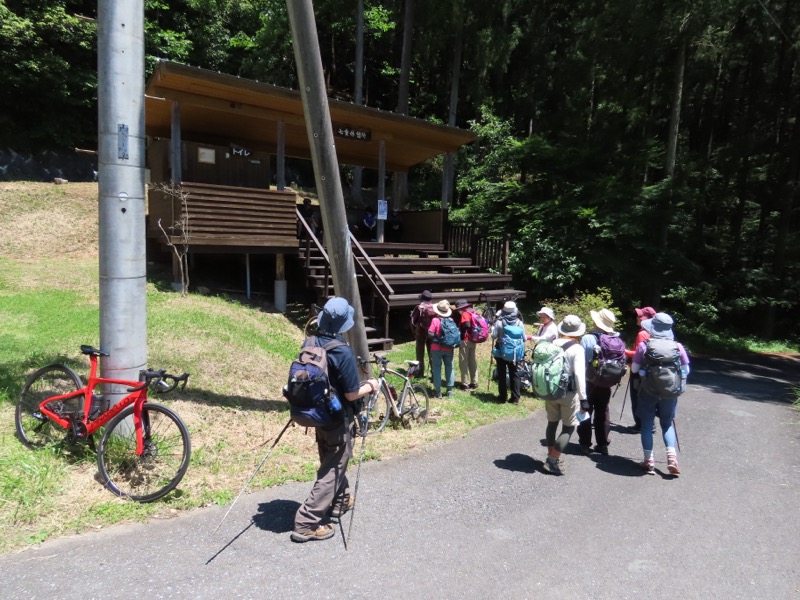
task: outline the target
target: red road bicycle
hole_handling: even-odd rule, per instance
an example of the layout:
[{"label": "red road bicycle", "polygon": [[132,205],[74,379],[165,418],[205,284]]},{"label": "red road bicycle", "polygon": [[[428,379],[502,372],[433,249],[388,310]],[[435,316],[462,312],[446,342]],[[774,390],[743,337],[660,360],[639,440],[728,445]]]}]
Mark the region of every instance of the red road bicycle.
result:
[{"label": "red road bicycle", "polygon": [[[191,450],[188,430],[176,413],[164,406],[148,402],[148,389],[161,394],[185,387],[189,374],[174,376],[163,370],[144,370],[140,372],[140,382],[98,377],[98,358],[109,354],[84,344],[79,350],[90,359],[90,372],[87,384],[83,387],[80,377],[66,365],[52,364],[39,369],[28,378],[21,392],[15,414],[16,430],[21,441],[29,448],[42,448],[64,443],[71,445],[84,441],[94,449],[93,434],[102,431],[96,451],[101,483],[116,495],[140,502],[151,502],[164,496],[177,486],[188,468]],[[125,385],[129,394],[113,406],[108,406],[108,401],[93,391],[100,384]]]}]

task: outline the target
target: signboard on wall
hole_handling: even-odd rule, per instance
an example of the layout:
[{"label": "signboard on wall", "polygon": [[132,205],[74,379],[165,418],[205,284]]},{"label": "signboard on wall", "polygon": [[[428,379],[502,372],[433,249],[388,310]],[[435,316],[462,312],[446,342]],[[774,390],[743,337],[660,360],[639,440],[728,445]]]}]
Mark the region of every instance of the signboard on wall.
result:
[{"label": "signboard on wall", "polygon": [[387,220],[388,214],[388,201],[379,199],[378,202],[378,209],[377,220]]},{"label": "signboard on wall", "polygon": [[248,157],[252,154],[250,150],[242,147],[236,146],[231,146],[231,155],[235,157]]},{"label": "signboard on wall", "polygon": [[361,141],[371,141],[371,130],[366,128],[356,126],[333,123],[333,128],[334,136]]}]

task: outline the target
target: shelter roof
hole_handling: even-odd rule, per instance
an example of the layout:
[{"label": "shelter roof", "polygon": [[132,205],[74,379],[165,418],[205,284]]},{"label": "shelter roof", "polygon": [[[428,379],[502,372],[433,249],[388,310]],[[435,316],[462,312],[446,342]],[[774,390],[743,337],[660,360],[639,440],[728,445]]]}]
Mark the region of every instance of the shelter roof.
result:
[{"label": "shelter roof", "polygon": [[[267,84],[168,61],[161,61],[146,85],[146,135],[169,138],[171,129],[171,100],[180,103],[181,134],[183,139],[224,145],[232,143],[273,152],[277,146],[277,122],[285,122],[286,156],[311,159],[300,92]],[[473,132],[337,100],[328,100],[339,163],[370,168],[378,168],[380,139],[386,141],[386,170],[406,171],[411,167],[443,153],[456,151],[460,147],[475,140]]]}]

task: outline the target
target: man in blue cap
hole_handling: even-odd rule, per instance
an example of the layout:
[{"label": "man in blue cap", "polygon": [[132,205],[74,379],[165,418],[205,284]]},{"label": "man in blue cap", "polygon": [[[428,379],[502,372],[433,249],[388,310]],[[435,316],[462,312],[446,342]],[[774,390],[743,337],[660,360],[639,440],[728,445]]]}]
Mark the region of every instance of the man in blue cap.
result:
[{"label": "man in blue cap", "polygon": [[330,348],[327,352],[329,382],[338,398],[347,400],[343,405],[344,418],[341,422],[314,428],[321,463],[311,492],[296,514],[291,539],[296,542],[330,539],[335,533],[333,525],[327,522],[331,516],[339,518],[354,507],[355,499],[350,493],[349,483],[346,476],[346,469],[353,452],[355,432],[355,402],[378,389],[379,383],[374,377],[360,383],[356,358],[342,335],[354,325],[354,310],[344,298],[334,297],[328,300],[318,318],[318,344],[323,347],[335,340],[345,342]]}]

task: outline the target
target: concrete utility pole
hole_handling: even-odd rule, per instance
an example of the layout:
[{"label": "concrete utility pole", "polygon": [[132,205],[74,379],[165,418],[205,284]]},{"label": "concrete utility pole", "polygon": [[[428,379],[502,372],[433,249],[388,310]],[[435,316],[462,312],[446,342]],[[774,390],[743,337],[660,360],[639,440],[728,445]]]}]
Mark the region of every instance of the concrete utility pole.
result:
[{"label": "concrete utility pole", "polygon": [[[98,131],[100,326],[100,349],[110,354],[102,362],[102,377],[137,380],[139,371],[145,367],[147,360],[145,221],[144,175],[145,137],[144,114],[144,0],[98,0]],[[114,404],[126,394],[124,386],[103,390]]]},{"label": "concrete utility pole", "polygon": [[367,358],[369,354],[360,297],[357,284],[336,152],[324,80],[312,0],[287,0],[287,4],[305,119],[320,206],[335,292],[348,300],[355,310],[355,325],[350,331],[348,338],[357,356]]}]

